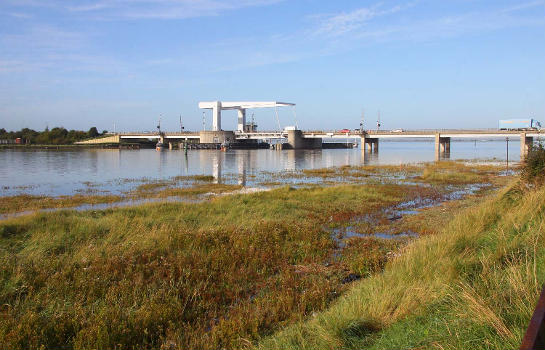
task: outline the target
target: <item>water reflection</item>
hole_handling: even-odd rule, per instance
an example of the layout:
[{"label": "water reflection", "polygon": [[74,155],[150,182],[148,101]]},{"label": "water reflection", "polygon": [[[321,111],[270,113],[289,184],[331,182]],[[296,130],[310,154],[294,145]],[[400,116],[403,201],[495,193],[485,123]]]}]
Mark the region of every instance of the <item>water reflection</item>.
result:
[{"label": "water reflection", "polygon": [[[106,149],[74,150],[42,150],[36,151],[4,150],[0,151],[0,195],[10,195],[22,193],[57,195],[72,194],[77,191],[84,192],[97,189],[117,193],[130,189],[139,183],[134,181],[120,181],[120,179],[163,179],[175,176],[198,175],[213,175],[217,183],[228,182],[250,187],[263,180],[259,175],[265,172],[280,172],[336,166],[353,165],[398,164],[437,160],[433,141],[417,141],[411,142],[381,141],[379,153],[362,152],[360,148],[348,149],[304,150],[231,150],[224,152],[216,150],[168,150],[157,152],[153,149],[131,150]],[[505,160],[506,146],[505,141],[474,141],[468,142],[452,142],[450,154],[443,154],[437,159],[487,159],[494,158],[499,161]],[[519,142],[509,142],[509,157],[511,163],[519,160]]]}]

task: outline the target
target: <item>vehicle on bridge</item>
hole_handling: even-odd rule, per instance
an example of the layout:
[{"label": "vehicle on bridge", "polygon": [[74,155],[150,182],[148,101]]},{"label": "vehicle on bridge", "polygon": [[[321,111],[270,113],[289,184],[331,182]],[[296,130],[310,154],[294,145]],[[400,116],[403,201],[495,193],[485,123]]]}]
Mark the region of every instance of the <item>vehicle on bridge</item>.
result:
[{"label": "vehicle on bridge", "polygon": [[529,119],[515,119],[503,120],[499,120],[499,129],[502,130],[540,130],[542,127],[539,121],[531,118]]}]

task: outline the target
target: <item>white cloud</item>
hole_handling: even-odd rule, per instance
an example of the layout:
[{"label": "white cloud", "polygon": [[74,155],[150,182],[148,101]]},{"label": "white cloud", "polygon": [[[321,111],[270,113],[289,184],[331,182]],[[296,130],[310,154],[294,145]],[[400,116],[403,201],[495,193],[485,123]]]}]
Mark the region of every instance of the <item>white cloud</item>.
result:
[{"label": "white cloud", "polygon": [[314,30],[314,34],[319,35],[337,36],[352,32],[362,28],[369,22],[375,18],[393,14],[411,7],[415,5],[415,2],[411,2],[403,5],[398,5],[385,9],[381,3],[376,4],[369,7],[360,8],[347,12],[330,15],[314,15],[315,18],[321,19],[321,22],[318,27]]},{"label": "white cloud", "polygon": [[532,1],[528,2],[520,3],[516,5],[503,9],[503,12],[512,12],[526,10],[531,8],[540,7],[544,7],[545,5],[545,1],[543,0],[535,0],[537,1]]},{"label": "white cloud", "polygon": [[130,19],[178,19],[219,15],[225,12],[245,8],[271,5],[285,0],[110,0],[106,1],[102,0],[85,0],[76,2],[75,4],[57,0],[40,2],[29,0],[23,0],[19,3],[11,0],[6,0],[14,7],[46,7],[93,19],[109,20]]}]

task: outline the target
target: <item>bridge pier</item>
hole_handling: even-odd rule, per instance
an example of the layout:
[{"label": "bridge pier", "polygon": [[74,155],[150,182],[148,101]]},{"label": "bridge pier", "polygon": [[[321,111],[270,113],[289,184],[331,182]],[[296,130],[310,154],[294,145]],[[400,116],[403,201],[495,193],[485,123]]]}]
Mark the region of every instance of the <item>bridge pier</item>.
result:
[{"label": "bridge pier", "polygon": [[533,145],[533,137],[530,137],[526,136],[526,133],[521,133],[520,136],[520,154],[521,160],[523,160],[527,157],[528,153]]},{"label": "bridge pier", "polygon": [[238,123],[237,128],[239,132],[245,132],[246,122],[246,109],[242,109],[242,108],[237,110],[238,114]]},{"label": "bridge pier", "polygon": [[373,152],[371,151],[378,152],[379,146],[379,139],[377,138],[371,138],[367,135],[361,136],[361,140],[360,144],[362,151]]},{"label": "bridge pier", "polygon": [[288,130],[288,134],[287,141],[284,145],[287,149],[318,149],[322,148],[322,138],[305,138],[301,130]]},{"label": "bridge pier", "polygon": [[450,155],[450,150],[451,138],[449,137],[442,137],[439,133],[435,133],[435,156],[436,160],[438,160],[442,158],[448,158]]}]

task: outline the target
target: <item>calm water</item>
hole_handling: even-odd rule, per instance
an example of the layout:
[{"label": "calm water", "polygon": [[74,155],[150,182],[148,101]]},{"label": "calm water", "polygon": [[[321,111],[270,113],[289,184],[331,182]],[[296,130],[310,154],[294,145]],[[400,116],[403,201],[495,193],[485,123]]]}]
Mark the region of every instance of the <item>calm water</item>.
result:
[{"label": "calm water", "polygon": [[[182,175],[214,175],[219,182],[238,183],[251,187],[266,178],[266,172],[282,172],[313,168],[348,165],[413,163],[435,160],[434,143],[430,141],[382,141],[379,146],[379,153],[363,155],[360,149],[278,151],[272,150],[233,150],[226,152],[207,150],[189,150],[186,156],[183,151],[177,150],[158,152],[152,149],[138,150],[88,150],[66,151],[38,150],[34,151],[12,150],[0,150],[0,196],[12,195],[22,193],[56,195],[97,192],[118,193],[129,190],[139,184],[141,180],[156,180]],[[469,159],[506,161],[506,141],[458,141],[452,140],[450,159]],[[520,145],[518,140],[509,142],[509,161],[514,162],[519,160]]]}]

